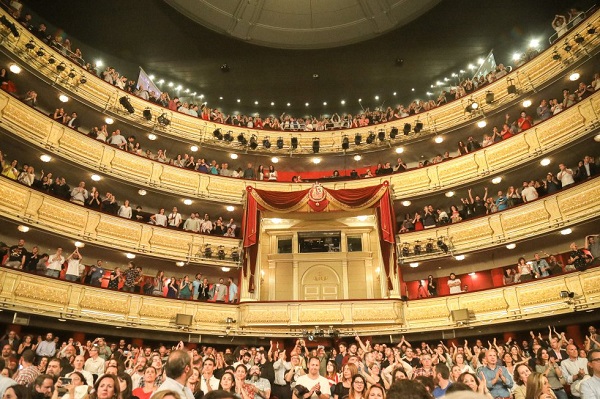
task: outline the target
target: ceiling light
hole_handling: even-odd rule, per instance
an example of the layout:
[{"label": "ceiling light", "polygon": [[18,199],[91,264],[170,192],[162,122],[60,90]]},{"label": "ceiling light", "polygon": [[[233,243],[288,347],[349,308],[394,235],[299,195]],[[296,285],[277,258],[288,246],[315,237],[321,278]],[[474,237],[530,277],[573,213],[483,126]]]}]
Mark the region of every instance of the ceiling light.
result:
[{"label": "ceiling light", "polygon": [[147,191],[143,189],[139,189],[141,190],[138,190],[138,194],[142,196],[145,196],[147,193]]},{"label": "ceiling light", "polygon": [[468,69],[472,70],[475,69],[475,66],[471,64],[469,64],[468,67]]},{"label": "ceiling light", "polygon": [[327,102],[323,102],[323,105],[326,106],[327,104]]},{"label": "ceiling light", "polygon": [[110,117],[106,117],[105,119],[105,123],[109,125],[113,124],[114,123],[114,119]]},{"label": "ceiling light", "polygon": [[239,99],[237,99],[236,102],[239,103],[242,101]]},{"label": "ceiling light", "polygon": [[600,142],[600,134],[596,134],[598,135],[594,136],[594,141],[599,142]]},{"label": "ceiling light", "polygon": [[360,161],[362,158],[362,156],[357,154],[358,155],[354,155],[353,159],[356,161]]},{"label": "ceiling light", "polygon": [[449,191],[445,193],[445,196],[451,198],[449,197],[453,197],[455,194],[455,192],[454,191]]},{"label": "ceiling light", "polygon": [[177,265],[175,266],[182,267],[186,264],[185,263],[184,261],[179,261],[175,263]]},{"label": "ceiling light", "polygon": [[229,212],[233,212],[235,208],[233,208],[235,207],[230,205],[226,207],[226,210]]},{"label": "ceiling light", "polygon": [[417,262],[412,262],[408,265],[412,268],[415,268],[419,266],[419,263]]},{"label": "ceiling light", "polygon": [[434,140],[437,144],[438,142],[438,144],[443,142],[444,140],[442,136],[436,136]]},{"label": "ceiling light", "polygon": [[131,253],[126,253],[125,256],[129,259],[135,259],[136,255]]},{"label": "ceiling light", "polygon": [[148,139],[152,141],[156,140],[157,138],[157,136],[156,135],[151,133],[152,134],[148,134]]},{"label": "ceiling light", "polygon": [[532,102],[531,100],[527,99],[525,100],[524,100],[522,104],[523,106],[523,107],[527,108],[531,106]]},{"label": "ceiling light", "polygon": [[496,177],[492,179],[492,183],[495,184],[500,184],[502,180],[502,178],[500,177]]},{"label": "ceiling light", "polygon": [[160,79],[158,82],[159,84],[163,84],[164,83],[164,79]]},{"label": "ceiling light", "polygon": [[85,247],[85,243],[79,241],[75,241],[74,244],[75,247],[77,248],[81,248]]},{"label": "ceiling light", "polygon": [[63,94],[60,95],[59,96],[59,100],[64,103],[68,102],[69,99],[68,96],[67,96]]},{"label": "ceiling light", "polygon": [[254,104],[257,105],[260,103],[258,101],[254,101]]},{"label": "ceiling light", "polygon": [[272,218],[271,221],[273,224],[280,224],[282,221],[282,219],[278,218]]},{"label": "ceiling light", "polygon": [[190,148],[190,150],[193,152],[197,152],[199,148],[197,147],[199,146],[193,145]]},{"label": "ceiling light", "polygon": [[19,232],[25,233],[29,231],[31,229],[27,226],[23,225],[19,225],[17,228]]},{"label": "ceiling light", "polygon": [[287,105],[288,107],[291,106],[291,103],[288,102]]},{"label": "ceiling light", "polygon": [[102,60],[100,59],[99,59],[95,61],[95,65],[98,67],[102,67],[104,65]]},{"label": "ceiling light", "polygon": [[234,153],[232,153],[231,155],[230,153],[230,158],[233,159],[238,159],[238,154]]},{"label": "ceiling light", "polygon": [[[414,92],[415,90],[415,88],[412,88],[411,91]],[[395,91],[394,94],[395,95],[396,95]]]},{"label": "ceiling light", "polygon": [[190,205],[192,204],[192,200],[190,199],[184,199],[183,202],[185,205]]},{"label": "ceiling light", "polygon": [[481,120],[477,122],[477,126],[480,128],[483,128],[487,126],[487,122],[485,120]]},{"label": "ceiling light", "polygon": [[272,163],[277,164],[279,162],[279,158],[277,157],[272,157],[271,160]]},{"label": "ceiling light", "polygon": [[22,70],[21,67],[15,64],[11,64],[9,68],[10,71],[16,74],[19,74],[21,71]]},{"label": "ceiling light", "polygon": [[456,255],[455,258],[457,261],[461,261],[465,259],[465,255]]},{"label": "ceiling light", "polygon": [[359,97],[358,102],[362,102],[362,99],[360,98]]},{"label": "ceiling light", "polygon": [[341,104],[344,105],[345,105],[346,101],[345,100],[341,100]]},{"label": "ceiling light", "polygon": [[407,200],[405,200],[401,202],[402,205],[406,207],[410,206],[411,205],[411,201]]},{"label": "ceiling light", "polygon": [[562,230],[561,229],[560,234],[564,235],[568,235],[572,233],[572,229],[571,228],[567,228]]},{"label": "ceiling light", "polygon": [[101,176],[100,176],[96,174],[92,174],[91,177],[92,180],[96,182],[101,180]]},{"label": "ceiling light", "polygon": [[519,53],[514,53],[512,57],[513,62],[514,61],[518,61],[521,57],[521,54]]},{"label": "ceiling light", "polygon": [[305,106],[308,107],[309,105],[308,101],[307,103],[306,101]]},{"label": "ceiling light", "polygon": [[548,166],[551,162],[551,160],[547,158],[545,158],[541,160],[540,163],[543,166]]},{"label": "ceiling light", "polygon": [[169,87],[173,87],[174,83],[173,85],[173,82],[169,82],[168,85]]},{"label": "ceiling light", "polygon": [[467,274],[472,277],[476,276],[476,273],[474,272],[470,272],[472,273]]},{"label": "ceiling light", "polygon": [[511,250],[516,248],[516,244],[512,243],[508,244],[506,246],[507,249]]},{"label": "ceiling light", "polygon": [[274,106],[276,104],[273,102],[271,102],[271,106]]},{"label": "ceiling light", "polygon": [[533,48],[535,48],[539,47],[539,40],[537,39],[532,39],[530,42],[529,46]]},{"label": "ceiling light", "polygon": [[403,153],[404,152],[404,148],[402,147],[397,147],[395,150],[396,153],[399,154]]},{"label": "ceiling light", "polygon": [[154,80],[155,79],[155,75],[152,74],[148,76],[150,80]]},{"label": "ceiling light", "polygon": [[228,272],[232,269],[228,267],[227,267],[223,267],[220,269],[224,272]]},{"label": "ceiling light", "polygon": [[364,215],[359,215],[361,216],[357,216],[357,220],[363,222],[367,220],[368,218],[368,216]]},{"label": "ceiling light", "polygon": [[313,157],[315,158],[312,158],[312,163],[315,164],[319,164],[321,162],[321,158],[317,157]]},{"label": "ceiling light", "polygon": [[484,59],[483,58],[479,58],[478,60],[478,64],[481,65],[484,63]]},{"label": "ceiling light", "polygon": [[379,100],[379,96],[377,94],[375,97],[375,100]]},{"label": "ceiling light", "polygon": [[46,163],[51,161],[52,159],[52,157],[50,155],[44,154],[40,156],[40,159],[41,161]]},{"label": "ceiling light", "polygon": [[57,318],[57,321],[62,322],[66,322],[66,319],[62,318]]},{"label": "ceiling light", "polygon": [[580,74],[578,72],[574,72],[569,76],[569,80],[574,81],[578,80],[580,78]]}]

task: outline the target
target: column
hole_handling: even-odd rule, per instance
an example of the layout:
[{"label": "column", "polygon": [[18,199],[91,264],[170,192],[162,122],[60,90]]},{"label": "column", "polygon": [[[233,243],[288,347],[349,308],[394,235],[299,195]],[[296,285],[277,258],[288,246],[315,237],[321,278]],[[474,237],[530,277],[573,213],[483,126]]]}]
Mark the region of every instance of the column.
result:
[{"label": "column", "polygon": [[347,258],[343,260],[342,261],[342,279],[343,299],[349,299],[349,291],[348,270],[348,263]]},{"label": "column", "polygon": [[276,295],[275,291],[276,283],[276,278],[275,274],[276,262],[271,260],[269,260],[268,265],[267,280],[268,278],[268,297],[269,301],[274,301]]},{"label": "column", "polygon": [[300,283],[299,278],[299,265],[297,260],[293,260],[293,295],[292,300],[298,300],[299,298],[299,287]]}]

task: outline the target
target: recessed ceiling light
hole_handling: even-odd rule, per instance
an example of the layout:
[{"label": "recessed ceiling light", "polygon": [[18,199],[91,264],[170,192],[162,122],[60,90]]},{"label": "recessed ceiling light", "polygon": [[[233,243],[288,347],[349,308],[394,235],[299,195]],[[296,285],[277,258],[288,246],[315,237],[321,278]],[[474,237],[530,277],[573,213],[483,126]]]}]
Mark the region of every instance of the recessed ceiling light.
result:
[{"label": "recessed ceiling light", "polygon": [[199,148],[197,147],[199,146],[193,145],[190,148],[190,150],[193,152],[197,152]]},{"label": "recessed ceiling light", "polygon": [[96,181],[100,181],[101,180],[101,176],[100,176],[96,174],[92,174],[91,177],[92,180],[98,182]]},{"label": "recessed ceiling light", "polygon": [[102,60],[101,59],[97,59],[95,62],[95,65],[98,67],[102,67],[104,65]]},{"label": "recessed ceiling light", "polygon": [[223,97],[221,96],[218,98],[221,100],[223,100]]},{"label": "recessed ceiling light", "polygon": [[502,179],[501,177],[496,177],[492,179],[492,183],[494,184],[498,184],[501,183]]},{"label": "recessed ceiling light", "polygon": [[527,99],[523,101],[522,106],[526,108],[530,107],[532,103],[532,101],[528,99]]},{"label": "recessed ceiling light", "polygon": [[341,104],[344,105],[345,105],[346,101],[345,100],[341,100]]},{"label": "recessed ceiling light", "polygon": [[485,120],[481,120],[477,122],[477,126],[480,128],[483,128],[487,126],[487,122]]},{"label": "recessed ceiling light", "polygon": [[143,196],[147,194],[147,191],[143,189],[139,189],[141,190],[138,190],[138,194],[142,196]]},{"label": "recessed ceiling light", "polygon": [[272,107],[273,106],[276,104],[273,102],[270,103]]},{"label": "recessed ceiling light", "polygon": [[136,255],[131,253],[126,253],[125,256],[129,259],[135,259]]},{"label": "recessed ceiling light", "polygon": [[223,267],[220,269],[224,272],[228,272],[232,269],[228,267],[227,267]]},{"label": "recessed ceiling light", "polygon": [[362,222],[366,221],[368,218],[368,216],[364,215],[359,215],[361,216],[357,216],[357,220],[361,221]]},{"label": "recessed ceiling light", "polygon": [[272,163],[277,164],[279,162],[279,158],[277,157],[272,157],[271,160]]},{"label": "recessed ceiling light", "polygon": [[74,244],[75,247],[77,248],[81,248],[85,247],[85,243],[79,241],[75,241]]},{"label": "recessed ceiling light", "polygon": [[158,137],[154,134],[150,133],[149,135],[148,133],[148,139],[152,141],[156,140],[157,138]]},{"label": "recessed ceiling light", "polygon": [[29,231],[31,229],[27,226],[23,225],[20,225],[17,227],[18,231],[25,233]]},{"label": "recessed ceiling light", "polygon": [[305,106],[307,106],[308,108],[309,105],[308,101],[307,103],[306,101]]},{"label": "recessed ceiling light", "polygon": [[411,201],[407,200],[405,200],[401,202],[402,205],[406,207],[410,206],[411,205]]},{"label": "recessed ceiling light", "polygon": [[288,102],[287,105],[288,107],[291,106],[291,103]]},{"label": "recessed ceiling light", "polygon": [[110,117],[106,117],[105,119],[105,123],[109,125],[113,124],[114,123],[114,119]]},{"label": "recessed ceiling light", "polygon": [[484,63],[484,59],[483,58],[479,58],[478,60],[478,64],[481,65]]},{"label": "recessed ceiling light", "polygon": [[599,142],[600,142],[600,134],[598,134],[594,136],[594,141]]},{"label": "recessed ceiling light", "polygon": [[469,276],[473,277],[474,276],[477,274],[475,272],[471,272],[470,274],[469,272]]},{"label": "recessed ceiling light", "polygon": [[274,224],[280,224],[282,221],[282,219],[278,218],[271,218],[271,222]]},{"label": "recessed ceiling light", "polygon": [[574,72],[569,76],[569,80],[574,81],[578,80],[580,78],[580,74],[578,72]]},{"label": "recessed ceiling light", "polygon": [[158,82],[159,84],[163,84],[164,83],[164,79],[160,79]]},{"label": "recessed ceiling light", "polygon": [[360,161],[362,158],[362,156],[357,154],[358,155],[354,155],[353,159],[356,161]]},{"label": "recessed ceiling light", "polygon": [[155,75],[151,74],[150,76],[149,74],[149,79],[152,80],[156,79],[155,78]]},{"label": "recessed ceiling light", "polygon": [[444,140],[445,139],[441,136],[436,136],[434,139],[435,142],[438,143],[438,144],[443,142]]},{"label": "recessed ceiling light", "polygon": [[58,318],[56,319],[60,322],[66,322],[66,319],[62,318]]},{"label": "recessed ceiling light", "polygon": [[379,96],[377,94],[375,97],[375,100],[379,100]]},{"label": "recessed ceiling light", "polygon": [[312,158],[312,163],[315,164],[319,164],[321,162],[321,158],[317,157],[313,157],[315,158]]},{"label": "recessed ceiling light", "polygon": [[242,101],[239,99],[236,100],[238,104],[239,103]]},{"label": "recessed ceiling light", "polygon": [[512,243],[508,244],[506,246],[507,249],[511,250],[516,248],[516,244]]},{"label": "recessed ceiling light", "polygon": [[185,205],[190,205],[192,204],[192,200],[190,199],[184,199],[183,202]]},{"label": "recessed ceiling light", "polygon": [[419,266],[419,263],[417,262],[412,262],[408,265],[412,268],[415,268]]},{"label": "recessed ceiling light", "polygon": [[516,52],[514,53],[513,54],[512,59],[513,61],[517,61],[521,58],[521,54]]},{"label": "recessed ceiling light", "polygon": [[561,229],[560,234],[564,235],[568,235],[572,233],[572,229],[570,228],[566,228],[562,230]]},{"label": "recessed ceiling light", "polygon": [[[415,90],[415,88],[412,88],[411,91],[414,92]],[[394,94],[395,95],[396,95],[395,91]]]},{"label": "recessed ceiling light", "polygon": [[395,150],[396,153],[400,154],[404,152],[404,148],[402,147],[397,147]]},{"label": "recessed ceiling light", "polygon": [[122,326],[115,326],[116,329],[122,329]]},{"label": "recessed ceiling light", "polygon": [[551,160],[547,158],[545,158],[541,160],[540,163],[543,166],[548,166],[551,162]]},{"label": "recessed ceiling light", "polygon": [[255,101],[254,104],[257,105],[260,103],[257,101]]},{"label": "recessed ceiling light", "polygon": [[456,255],[455,258],[457,261],[461,261],[465,259],[465,255]]},{"label": "recessed ceiling light", "polygon": [[59,100],[64,103],[68,102],[69,99],[68,96],[67,96],[63,94],[60,95],[59,96]]},{"label": "recessed ceiling light", "polygon": [[40,156],[40,159],[41,161],[46,163],[51,161],[52,159],[52,157],[50,155],[44,154]]},{"label": "recessed ceiling light", "polygon": [[230,153],[230,158],[233,159],[238,159],[238,154],[232,153],[231,155]]},{"label": "recessed ceiling light", "polygon": [[179,261],[175,263],[177,265],[175,266],[182,267],[186,264],[185,263],[184,261]]},{"label": "recessed ceiling light", "polygon": [[230,205],[226,207],[226,210],[229,212],[233,212],[235,208],[233,208],[235,207]]},{"label": "recessed ceiling light", "polygon": [[449,191],[445,193],[445,196],[451,198],[449,197],[453,197],[455,194],[455,192],[454,191]]},{"label": "recessed ceiling light", "polygon": [[16,74],[19,74],[21,71],[22,70],[21,67],[15,64],[11,64],[9,68],[10,71]]}]

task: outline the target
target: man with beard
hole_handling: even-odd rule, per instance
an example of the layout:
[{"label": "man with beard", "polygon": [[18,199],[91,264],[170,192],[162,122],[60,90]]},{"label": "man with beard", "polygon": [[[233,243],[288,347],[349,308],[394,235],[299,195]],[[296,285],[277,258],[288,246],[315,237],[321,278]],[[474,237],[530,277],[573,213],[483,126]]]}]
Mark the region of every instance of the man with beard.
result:
[{"label": "man with beard", "polygon": [[271,392],[271,385],[269,381],[265,378],[260,377],[261,373],[258,365],[253,365],[250,369],[250,379],[246,381],[248,384],[253,386],[254,395],[254,399],[269,399]]}]

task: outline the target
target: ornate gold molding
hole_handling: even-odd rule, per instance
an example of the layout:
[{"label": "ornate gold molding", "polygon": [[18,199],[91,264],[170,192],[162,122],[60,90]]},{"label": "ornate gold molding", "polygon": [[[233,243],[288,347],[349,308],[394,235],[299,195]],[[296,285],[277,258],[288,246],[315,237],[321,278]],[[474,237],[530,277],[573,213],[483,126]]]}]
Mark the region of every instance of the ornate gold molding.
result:
[{"label": "ornate gold molding", "polygon": [[[600,276],[599,268],[552,277],[528,283],[463,294],[404,302],[397,300],[375,300],[296,302],[254,302],[235,305],[176,300],[138,295],[96,288],[74,283],[27,274],[16,270],[0,268],[0,280],[4,282],[0,297],[3,308],[28,313],[75,319],[86,322],[128,326],[137,328],[173,331],[182,330],[175,323],[175,314],[182,313],[194,316],[192,324],[187,330],[191,333],[224,335],[226,326],[231,326],[230,334],[262,336],[295,336],[303,327],[326,326],[332,325],[344,334],[360,333],[373,335],[456,329],[466,326],[452,322],[451,310],[468,309],[472,315],[468,326],[486,325],[490,323],[507,323],[515,319],[532,319],[552,314],[568,314],[575,311],[600,307],[600,295],[597,287]],[[561,300],[559,293],[563,290],[570,290],[576,294],[572,301]],[[237,321],[227,325],[227,318]]]},{"label": "ornate gold molding", "polygon": [[[14,22],[22,34],[17,38],[8,34],[7,27],[1,26],[0,31],[5,34],[1,45],[13,53],[14,57],[34,68],[61,89],[81,98],[98,109],[111,111],[119,114],[123,118],[145,127],[160,129],[161,133],[199,144],[209,144],[227,149],[239,147],[239,145],[226,144],[213,138],[213,131],[219,127],[223,132],[230,131],[234,137],[241,133],[257,136],[259,143],[267,136],[274,138],[282,136],[288,143],[292,136],[297,137],[299,144],[298,153],[312,153],[312,142],[315,132],[289,132],[257,130],[218,124],[170,111],[132,96],[129,100],[137,112],[132,115],[125,113],[119,103],[119,98],[127,94],[81,69],[70,60],[54,50],[20,27],[18,23],[7,15],[8,19]],[[343,137],[349,134],[351,141],[355,134],[361,134],[364,142],[370,131],[385,130],[388,136],[393,126],[401,130],[396,139],[392,140],[395,146],[411,140],[414,137],[401,134],[405,122],[414,127],[417,121],[423,124],[423,129],[419,136],[432,135],[447,129],[458,126],[472,120],[472,116],[464,111],[471,97],[487,112],[515,100],[513,96],[508,94],[507,87],[513,83],[520,93],[525,93],[543,85],[565,69],[565,64],[552,58],[554,49],[564,58],[574,62],[585,56],[600,43],[600,36],[587,34],[588,24],[598,28],[600,17],[599,10],[588,19],[570,32],[561,41],[569,40],[572,46],[571,53],[565,53],[561,46],[551,47],[526,64],[507,76],[489,85],[470,96],[424,113],[384,124],[363,128],[318,132],[321,142],[321,153],[340,152]],[[172,123],[164,129],[155,122],[148,122],[141,114],[147,107],[155,117],[165,113]],[[31,40],[39,48],[43,48],[46,55],[39,57],[24,46]],[[486,104],[485,99],[488,92],[494,93],[494,104]],[[571,40],[578,34],[586,38],[582,45]],[[62,73],[57,72],[56,66],[62,62],[67,67]],[[286,154],[287,150],[278,150],[272,147],[268,153],[279,152]],[[68,74],[73,67],[76,72],[75,78],[69,78]],[[50,55],[56,60],[55,64],[48,64]],[[85,77],[86,83],[80,84],[80,76]],[[259,152],[267,152],[259,148]]]},{"label": "ornate gold molding", "polygon": [[[75,160],[80,164],[126,181],[145,184],[168,193],[230,203],[242,203],[246,185],[265,190],[290,191],[309,188],[310,184],[253,181],[203,174],[175,167],[122,151],[97,141],[55,122],[0,90],[0,120],[6,130],[35,145],[44,147],[55,155]],[[546,121],[510,139],[474,153],[432,166],[377,178],[323,183],[326,187],[334,189],[352,189],[381,183],[389,179],[395,199],[405,199],[418,194],[437,192],[475,181],[491,174],[506,171],[589,134],[597,126],[600,107],[600,92],[592,96]]]}]

